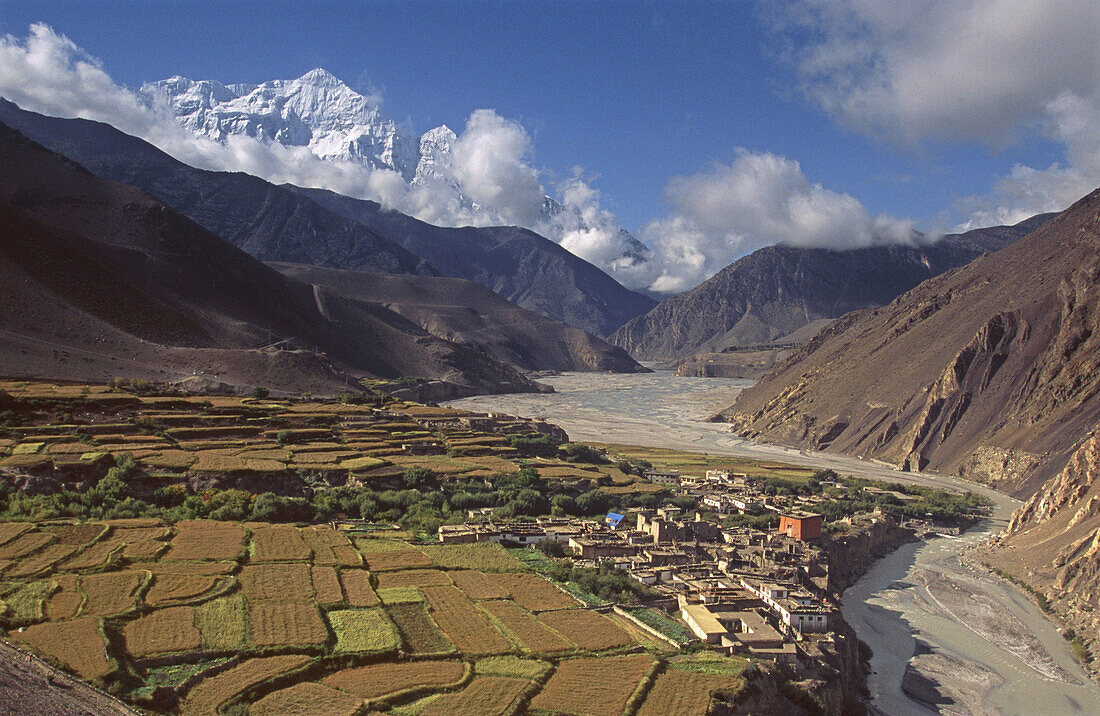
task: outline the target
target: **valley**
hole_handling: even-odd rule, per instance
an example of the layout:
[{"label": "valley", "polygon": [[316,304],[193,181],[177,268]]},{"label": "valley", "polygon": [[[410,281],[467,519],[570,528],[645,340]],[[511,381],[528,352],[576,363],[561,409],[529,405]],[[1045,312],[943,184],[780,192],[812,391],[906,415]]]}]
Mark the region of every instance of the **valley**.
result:
[{"label": "valley", "polygon": [[0,716],[682,716],[1100,715],[1100,85],[1100,4],[1093,1],[630,3],[301,3],[138,3],[108,0],[92,16],[77,0],[9,0],[0,14]]},{"label": "valley", "polygon": [[[976,491],[994,502],[994,514],[961,536],[903,545],[877,562],[843,594],[843,616],[872,651],[868,681],[873,706],[888,714],[932,711],[932,703],[949,713],[987,713],[1088,712],[1100,708],[1100,686],[1079,666],[1067,642],[1034,602],[984,568],[973,552],[1003,531],[1020,502],[999,492],[953,477],[926,472],[904,473],[880,462],[750,441],[730,433],[728,425],[706,422],[712,411],[752,385],[752,381],[683,378],[661,373],[632,376],[596,376],[572,374],[542,378],[556,388],[552,395],[478,396],[449,403],[466,409],[495,410],[536,417],[562,425],[573,438],[602,443],[625,442],[653,447],[780,461],[869,478]],[[958,605],[982,600],[1006,610],[1012,617],[998,618],[982,632],[970,628],[975,619]],[[986,674],[971,683],[960,674]],[[924,700],[926,707],[914,700],[907,692]],[[1030,650],[1034,658],[1019,658]]]}]

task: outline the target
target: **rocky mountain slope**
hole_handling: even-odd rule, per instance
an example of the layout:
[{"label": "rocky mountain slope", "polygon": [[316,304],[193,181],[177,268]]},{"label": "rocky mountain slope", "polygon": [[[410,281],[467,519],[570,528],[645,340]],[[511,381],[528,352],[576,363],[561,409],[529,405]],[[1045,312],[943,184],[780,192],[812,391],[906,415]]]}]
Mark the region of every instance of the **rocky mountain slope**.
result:
[{"label": "rocky mountain slope", "polygon": [[601,270],[540,235],[521,227],[451,228],[433,226],[397,212],[384,210],[377,202],[355,199],[324,190],[298,189],[322,206],[368,227],[428,261],[443,275],[474,280],[522,307],[601,336],[606,336],[627,321],[651,309],[656,303],[653,299],[628,290]]},{"label": "rocky mountain slope", "polygon": [[1096,653],[1100,644],[1100,497],[1100,434],[1093,432],[1083,442],[1060,473],[1040,489],[1015,513],[1007,531],[995,543],[982,551],[981,558],[993,566],[1013,576],[1044,596],[1056,612],[1060,614]]},{"label": "rocky mountain slope", "polygon": [[429,275],[440,274],[477,281],[525,308],[602,336],[655,305],[653,300],[629,291],[595,267],[534,232],[514,227],[447,229],[424,223],[399,213],[383,211],[377,203],[357,200],[323,191],[279,187],[247,174],[199,170],[185,165],[143,141],[98,122],[44,117],[0,99],[0,119],[29,137],[110,180],[135,185],[261,260],[308,264],[348,270]]},{"label": "rocky mountain slope", "polygon": [[[0,124],[0,214],[4,240],[0,242],[0,375],[102,380],[117,376],[164,380],[204,374],[225,382],[301,391],[333,391],[344,383],[344,370],[384,377],[414,376],[445,379],[460,393],[538,389],[530,380],[479,351],[436,338],[408,320],[376,304],[358,301],[283,276],[136,188],[104,180]],[[307,350],[262,350],[272,342]]]},{"label": "rocky mountain slope", "polygon": [[381,304],[413,322],[435,336],[478,349],[503,362],[526,370],[639,372],[645,370],[624,351],[582,330],[570,327],[519,307],[477,283],[456,278],[373,274],[336,270],[298,264],[272,263],[273,267],[302,282],[323,286],[345,297]]},{"label": "rocky mountain slope", "polygon": [[0,98],[0,120],[36,142],[76,162],[105,179],[137,186],[226,240],[262,260],[296,261],[338,266],[359,270],[433,275],[437,273],[425,260],[369,229],[323,208],[297,194],[247,174],[198,170],[181,163],[142,140],[123,133],[106,124],[78,119],[60,119],[22,110],[12,103]]},{"label": "rocky mountain slope", "polygon": [[1100,195],[1097,191],[1011,246],[925,282],[886,306],[848,314],[834,322],[756,386],[742,393],[734,407],[723,413],[746,435],[885,460],[898,466],[959,473],[1026,497],[1061,470],[1100,416],[1100,290]]},{"label": "rocky mountain slope", "polygon": [[929,246],[885,246],[843,251],[770,246],[739,259],[696,288],[661,302],[653,310],[626,323],[608,339],[642,360],[676,360],[702,353],[718,353],[729,347],[774,342],[795,342],[788,336],[813,323],[835,318],[853,310],[884,305],[920,282],[967,263],[983,253],[1000,249],[1036,228],[1050,216],[1045,214],[1012,227],[997,227],[948,236]]}]

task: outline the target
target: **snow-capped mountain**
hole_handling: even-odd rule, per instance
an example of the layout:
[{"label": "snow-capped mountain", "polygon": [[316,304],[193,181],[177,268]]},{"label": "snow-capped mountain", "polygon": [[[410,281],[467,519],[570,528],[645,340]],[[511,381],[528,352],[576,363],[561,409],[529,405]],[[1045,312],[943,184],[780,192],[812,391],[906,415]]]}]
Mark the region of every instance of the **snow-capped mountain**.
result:
[{"label": "snow-capped mountain", "polygon": [[[169,113],[184,127],[199,136],[222,143],[235,136],[307,149],[319,159],[348,161],[372,170],[391,170],[400,176],[404,184],[396,193],[368,197],[426,222],[444,226],[485,226],[515,223],[514,217],[524,211],[501,211],[502,207],[486,206],[471,199],[458,175],[454,152],[463,140],[444,124],[418,136],[382,113],[379,99],[358,93],[329,72],[317,68],[294,80],[273,80],[258,85],[195,81],[180,76],[143,85],[139,94],[152,107]],[[632,270],[645,263],[652,252],[620,227],[611,214],[562,203],[547,195],[529,214],[538,218],[524,227],[542,234],[617,277],[624,268]],[[384,180],[379,183],[393,190],[394,184]],[[499,181],[495,176],[488,183]]]},{"label": "snow-capped mountain", "polygon": [[[290,146],[305,146],[318,158],[347,160],[364,164],[374,169],[391,169],[411,183],[418,173],[422,140],[384,115],[376,99],[359,94],[328,72],[317,68],[294,80],[274,80],[258,85],[237,84],[223,85],[215,81],[193,81],[179,76],[143,85],[141,95],[152,103],[168,108],[182,125],[197,134],[222,143],[231,135],[240,135]],[[449,146],[442,148],[440,140],[448,136],[453,140],[455,135],[444,126],[431,131],[433,155],[449,154]]]}]

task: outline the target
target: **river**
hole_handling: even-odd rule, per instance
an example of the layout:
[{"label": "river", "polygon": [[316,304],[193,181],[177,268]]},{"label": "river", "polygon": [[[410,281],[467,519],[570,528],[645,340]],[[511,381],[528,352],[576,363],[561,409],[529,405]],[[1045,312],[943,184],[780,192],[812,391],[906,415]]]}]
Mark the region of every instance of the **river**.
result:
[{"label": "river", "polygon": [[[1038,714],[1100,714],[1100,687],[1086,676],[1053,624],[1031,602],[1006,583],[969,562],[967,552],[1004,528],[1018,500],[959,479],[926,473],[900,473],[880,463],[756,443],[729,434],[728,426],[705,422],[706,417],[731,404],[737,393],[753,383],[746,380],[678,377],[665,371],[649,374],[566,373],[539,380],[554,386],[556,393],[480,396],[453,401],[447,405],[479,412],[498,412],[544,419],[563,427],[573,440],[683,449],[707,453],[779,460],[794,464],[835,469],[843,474],[972,490],[988,496],[995,504],[992,516],[961,536],[906,545],[880,561],[843,595],[842,614],[873,652],[869,685],[873,707],[885,714],[971,713],[1031,716]],[[908,668],[910,691],[924,683],[938,687],[923,704],[909,697],[901,687]]]}]

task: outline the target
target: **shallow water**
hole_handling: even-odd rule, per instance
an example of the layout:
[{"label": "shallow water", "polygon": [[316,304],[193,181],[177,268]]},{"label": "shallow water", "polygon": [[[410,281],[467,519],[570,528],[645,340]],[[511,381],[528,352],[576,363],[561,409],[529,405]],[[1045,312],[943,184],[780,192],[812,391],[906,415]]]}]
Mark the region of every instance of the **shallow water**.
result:
[{"label": "shallow water", "polygon": [[[899,472],[875,462],[754,443],[730,435],[726,425],[705,422],[706,417],[731,404],[739,391],[753,383],[745,380],[678,377],[666,372],[639,375],[572,373],[539,379],[554,386],[557,393],[478,396],[448,403],[467,410],[498,412],[545,419],[562,427],[574,440],[674,448],[717,454],[781,460],[794,464],[831,468],[846,474],[969,489],[994,499],[994,516],[962,536],[904,546],[879,562],[844,594],[842,614],[874,652],[869,683],[874,706],[886,714],[935,713],[906,696],[900,686],[918,639],[960,667],[937,677],[942,684],[966,687],[969,673],[986,676],[986,687],[970,690],[969,697],[941,707],[942,713],[1063,714],[1100,714],[1100,688],[1083,673],[1056,629],[1032,603],[1002,581],[968,565],[963,557],[969,548],[1003,529],[1019,501],[955,478]],[[976,618],[988,604],[1003,608],[984,621]]]}]

